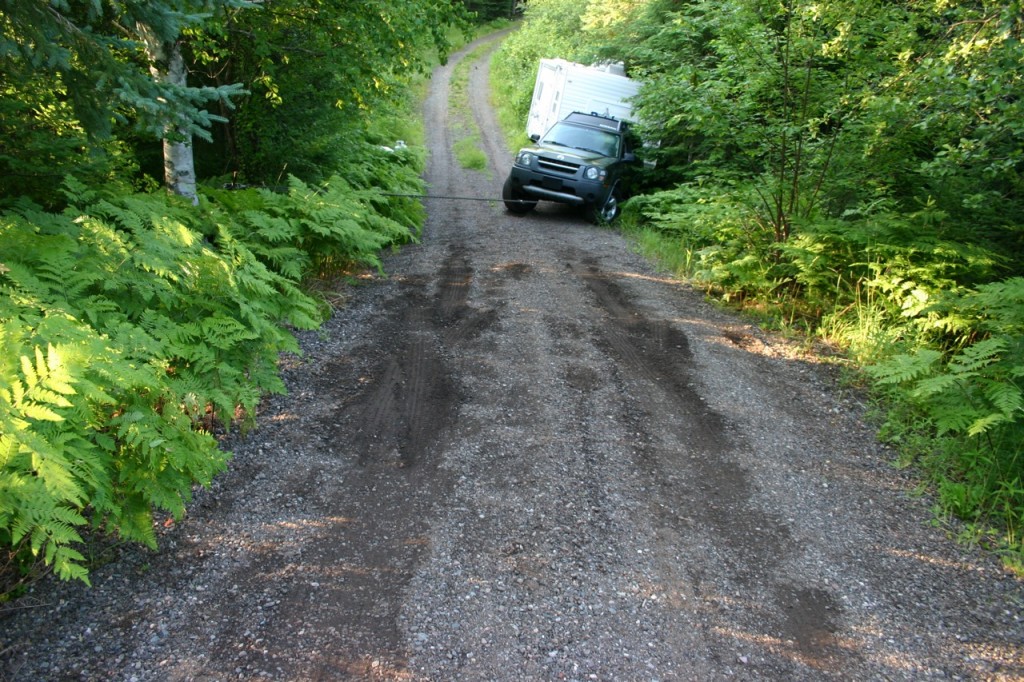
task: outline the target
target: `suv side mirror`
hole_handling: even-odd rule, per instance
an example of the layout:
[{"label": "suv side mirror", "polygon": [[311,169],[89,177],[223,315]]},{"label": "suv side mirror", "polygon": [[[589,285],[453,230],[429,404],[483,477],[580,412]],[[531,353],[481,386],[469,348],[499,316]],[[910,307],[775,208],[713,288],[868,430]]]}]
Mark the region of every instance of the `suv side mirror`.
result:
[{"label": "suv side mirror", "polygon": [[540,135],[536,133],[529,136],[529,139],[533,141],[533,142],[537,142],[540,138]]},{"label": "suv side mirror", "polygon": [[628,163],[636,163],[637,159],[634,153],[630,152],[625,152],[627,153],[623,154],[622,161]]}]

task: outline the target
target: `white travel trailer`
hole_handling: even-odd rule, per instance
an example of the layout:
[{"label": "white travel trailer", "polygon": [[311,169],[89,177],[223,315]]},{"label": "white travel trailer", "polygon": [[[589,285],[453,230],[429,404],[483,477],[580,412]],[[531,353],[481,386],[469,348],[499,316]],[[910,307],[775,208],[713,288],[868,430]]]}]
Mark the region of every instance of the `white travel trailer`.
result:
[{"label": "white travel trailer", "polygon": [[592,113],[621,120],[632,120],[632,106],[629,100],[639,92],[640,84],[625,76],[622,64],[611,64],[599,66],[588,66],[559,59],[541,59],[527,123],[527,134],[531,137],[543,135],[554,124],[574,112]]}]

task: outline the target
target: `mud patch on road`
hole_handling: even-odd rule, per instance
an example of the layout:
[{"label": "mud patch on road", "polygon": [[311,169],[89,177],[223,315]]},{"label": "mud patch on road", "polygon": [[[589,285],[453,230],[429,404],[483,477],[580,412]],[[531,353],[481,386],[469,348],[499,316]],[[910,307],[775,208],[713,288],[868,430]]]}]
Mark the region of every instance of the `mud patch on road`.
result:
[{"label": "mud patch on road", "polygon": [[568,265],[580,277],[595,298],[596,304],[603,312],[608,323],[597,331],[599,344],[618,360],[627,375],[634,376],[646,382],[652,391],[665,394],[686,419],[690,428],[689,441],[697,439],[702,450],[720,452],[730,446],[726,420],[707,405],[697,389],[697,380],[692,371],[692,356],[686,335],[666,320],[649,315],[628,296],[613,274],[605,273],[592,261],[583,263],[583,268]]},{"label": "mud patch on road", "polygon": [[360,377],[362,391],[354,399],[351,413],[341,407],[338,414],[327,415],[323,427],[335,437],[348,440],[360,466],[378,462],[405,468],[428,461],[446,430],[454,420],[459,400],[457,388],[451,380],[443,359],[439,354],[437,338],[424,323],[430,318],[429,310],[418,297],[407,297],[405,301],[408,307],[394,315],[398,321],[391,339],[394,345],[386,348],[365,349],[367,354],[378,358],[377,365]]},{"label": "mud patch on road", "polygon": [[[348,679],[400,679],[407,668],[405,641],[398,624],[402,592],[430,545],[427,538],[432,505],[450,485],[440,467],[440,459],[461,404],[461,391],[446,358],[447,344],[464,342],[486,328],[495,315],[473,309],[467,301],[474,274],[462,250],[453,249],[434,280],[413,277],[392,281],[377,303],[382,315],[371,319],[365,342],[352,347],[351,354],[334,356],[318,370],[313,366],[302,366],[303,382],[318,387],[317,398],[305,401],[305,412],[281,421],[283,442],[302,442],[318,458],[314,465],[291,471],[286,450],[260,476],[279,478],[279,520],[261,531],[275,540],[250,549],[225,579],[224,593],[249,596],[211,615],[205,627],[215,633],[206,670],[233,670],[240,676],[266,674],[273,678],[323,680]],[[299,661],[291,652],[307,652]]]},{"label": "mud patch on road", "polygon": [[493,269],[498,272],[506,273],[516,281],[522,281],[522,279],[533,271],[532,266],[527,263],[512,262],[500,264]]},{"label": "mud patch on road", "polygon": [[785,641],[792,642],[795,648],[794,656],[812,668],[829,671],[841,660],[836,633],[841,627],[841,613],[840,606],[831,593],[820,589],[799,587],[788,585],[778,585],[776,589],[777,600],[784,610],[785,619],[781,626]]},{"label": "mud patch on road", "polygon": [[[756,501],[756,488],[746,470],[730,458],[733,450],[745,447],[736,437],[728,416],[712,409],[699,394],[700,381],[686,334],[669,321],[648,313],[628,292],[613,273],[604,272],[596,261],[585,261],[579,266],[567,266],[580,277],[603,313],[607,324],[594,331],[596,344],[615,359],[634,386],[633,390],[661,396],[667,411],[633,415],[637,438],[638,463],[644,467],[658,494],[651,502],[651,509],[665,525],[681,535],[703,527],[723,563],[719,568],[729,583],[751,595],[761,595],[776,603],[759,615],[761,629],[777,633],[778,642],[790,642],[793,650],[787,654],[809,665],[826,665],[836,645],[834,634],[843,616],[835,599],[827,591],[779,584],[776,578],[780,564],[798,550],[783,519],[762,510]],[[750,625],[732,622],[726,611],[715,611],[719,631],[740,631]],[[719,602],[722,580],[703,581],[706,598]],[[567,377],[570,384],[586,389],[589,377],[577,370]]]},{"label": "mud patch on road", "polygon": [[496,309],[476,309],[468,303],[474,272],[464,246],[451,247],[438,273],[435,293],[432,297],[419,284],[401,287],[388,308],[388,317],[377,322],[381,329],[372,338],[388,340],[387,346],[363,347],[356,352],[363,357],[376,358],[376,363],[358,378],[360,390],[347,401],[353,408],[340,405],[338,411],[325,419],[324,428],[351,441],[361,466],[374,461],[403,468],[423,463],[441,448],[444,435],[454,422],[461,399],[459,388],[453,380],[445,359],[445,353],[458,353],[459,346],[477,337],[498,320]]}]

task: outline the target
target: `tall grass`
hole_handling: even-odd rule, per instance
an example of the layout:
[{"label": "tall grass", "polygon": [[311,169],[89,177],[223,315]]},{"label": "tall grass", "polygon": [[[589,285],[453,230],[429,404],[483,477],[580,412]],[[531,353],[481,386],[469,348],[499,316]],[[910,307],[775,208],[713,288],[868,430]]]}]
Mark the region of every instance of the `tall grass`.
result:
[{"label": "tall grass", "polygon": [[481,141],[480,132],[472,113],[469,89],[469,74],[474,65],[481,59],[482,55],[493,47],[493,43],[497,38],[485,41],[463,57],[453,72],[450,89],[450,115],[454,130],[458,138],[454,146],[454,150],[456,157],[463,168],[481,171],[488,171],[488,158],[480,146]]}]

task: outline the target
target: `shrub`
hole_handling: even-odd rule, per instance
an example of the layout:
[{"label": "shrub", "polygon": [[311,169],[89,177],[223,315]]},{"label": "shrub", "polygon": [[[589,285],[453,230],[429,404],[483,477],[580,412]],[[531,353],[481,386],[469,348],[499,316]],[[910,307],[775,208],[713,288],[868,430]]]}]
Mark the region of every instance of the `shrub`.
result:
[{"label": "shrub", "polygon": [[868,369],[882,387],[899,389],[894,398],[905,403],[902,413],[911,410],[917,415],[917,428],[935,435],[939,446],[927,449],[920,459],[935,482],[943,508],[977,525],[968,526],[971,533],[988,534],[987,525],[1003,529],[1000,544],[1019,553],[1024,549],[1021,532],[1024,527],[1024,278],[1017,277],[980,286],[975,290],[945,297],[931,308],[936,324],[950,332],[952,341],[946,353],[934,347],[897,355]]}]

